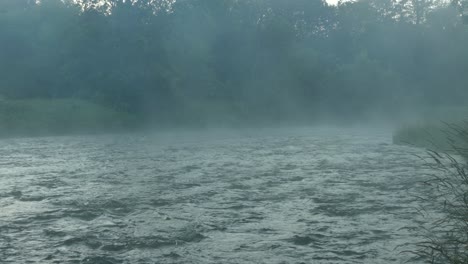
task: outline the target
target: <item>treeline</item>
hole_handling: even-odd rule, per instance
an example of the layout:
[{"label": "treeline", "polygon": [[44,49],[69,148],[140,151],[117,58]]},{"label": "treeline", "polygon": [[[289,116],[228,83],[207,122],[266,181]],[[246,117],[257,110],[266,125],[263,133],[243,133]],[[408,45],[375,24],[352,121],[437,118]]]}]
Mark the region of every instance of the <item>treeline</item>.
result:
[{"label": "treeline", "polygon": [[395,117],[414,105],[431,105],[464,104],[467,98],[468,70],[468,28],[463,25],[456,8],[446,3],[429,0],[363,0],[329,5],[321,0],[231,0],[113,1],[101,6],[98,1],[22,0],[0,0],[0,94],[6,99],[49,98],[71,98],[87,100],[138,116],[141,120],[162,124],[202,125],[211,123],[230,125],[287,122],[319,122],[324,119],[349,120]]}]

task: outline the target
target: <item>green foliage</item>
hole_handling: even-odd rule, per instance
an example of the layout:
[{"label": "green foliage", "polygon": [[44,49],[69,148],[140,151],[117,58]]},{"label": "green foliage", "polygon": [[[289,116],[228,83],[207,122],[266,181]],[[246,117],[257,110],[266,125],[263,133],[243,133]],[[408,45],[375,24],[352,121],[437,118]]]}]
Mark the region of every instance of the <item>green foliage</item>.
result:
[{"label": "green foliage", "polygon": [[74,99],[34,99],[14,100],[0,99],[0,135],[5,136],[16,135],[29,136],[48,135],[53,134],[57,135],[75,133],[93,133],[120,130],[127,128],[133,121],[130,115],[120,112],[86,101]]},{"label": "green foliage", "polygon": [[15,99],[45,98],[50,99],[79,98],[138,116],[142,121],[164,125],[191,123],[230,122],[235,124],[257,120],[275,123],[297,117],[310,123],[318,121],[321,114],[340,120],[357,120],[379,115],[394,118],[401,113],[400,109],[416,104],[464,104],[468,96],[465,87],[468,77],[464,72],[468,66],[468,31],[462,26],[453,7],[426,0],[410,1],[378,0],[346,1],[332,7],[322,0],[247,0],[243,1],[229,0],[153,1],[110,1],[103,7],[79,6],[70,1],[43,0],[38,5],[28,0],[2,0],[0,6],[0,93]]}]

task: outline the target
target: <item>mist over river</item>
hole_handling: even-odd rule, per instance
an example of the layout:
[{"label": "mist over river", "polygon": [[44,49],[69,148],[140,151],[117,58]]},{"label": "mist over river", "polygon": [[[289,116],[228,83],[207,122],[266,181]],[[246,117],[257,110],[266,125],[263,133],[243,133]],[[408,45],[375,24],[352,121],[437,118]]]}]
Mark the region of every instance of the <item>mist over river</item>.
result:
[{"label": "mist over river", "polygon": [[419,241],[416,235],[422,223],[431,220],[418,215],[416,208],[422,204],[415,196],[424,194],[427,190],[420,182],[432,172],[417,155],[424,155],[424,150],[392,144],[390,129],[355,129],[304,128],[296,129],[248,130],[236,133],[227,131],[182,133],[53,137],[0,140],[0,263],[375,263],[402,263],[411,256],[400,251],[413,249],[411,243]]}]

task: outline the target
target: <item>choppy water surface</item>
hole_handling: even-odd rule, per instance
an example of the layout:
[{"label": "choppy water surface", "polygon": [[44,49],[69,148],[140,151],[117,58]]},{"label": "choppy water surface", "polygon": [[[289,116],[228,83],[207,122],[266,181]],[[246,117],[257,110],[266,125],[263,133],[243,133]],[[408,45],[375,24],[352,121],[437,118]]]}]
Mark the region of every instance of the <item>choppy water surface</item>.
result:
[{"label": "choppy water surface", "polygon": [[297,131],[277,131],[263,134],[255,132],[215,137],[185,134],[169,138],[144,135],[69,137],[0,140],[0,263],[311,263],[400,263],[408,258],[397,246],[416,241],[412,230],[421,220],[414,208],[419,202],[410,194],[425,191],[416,183],[430,172],[415,155],[423,151],[412,148],[392,145],[390,134],[373,131],[304,129]]}]

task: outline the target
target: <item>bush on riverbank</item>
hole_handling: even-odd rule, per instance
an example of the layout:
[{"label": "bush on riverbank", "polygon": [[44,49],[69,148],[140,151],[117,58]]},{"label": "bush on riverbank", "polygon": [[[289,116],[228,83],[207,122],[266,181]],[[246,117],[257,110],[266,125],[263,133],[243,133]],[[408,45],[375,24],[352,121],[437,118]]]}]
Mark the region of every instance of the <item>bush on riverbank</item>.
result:
[{"label": "bush on riverbank", "polygon": [[75,99],[36,99],[14,100],[0,98],[0,136],[30,136],[59,135],[77,133],[96,133],[126,129],[132,122],[132,117],[128,114],[121,112],[87,101]]}]

